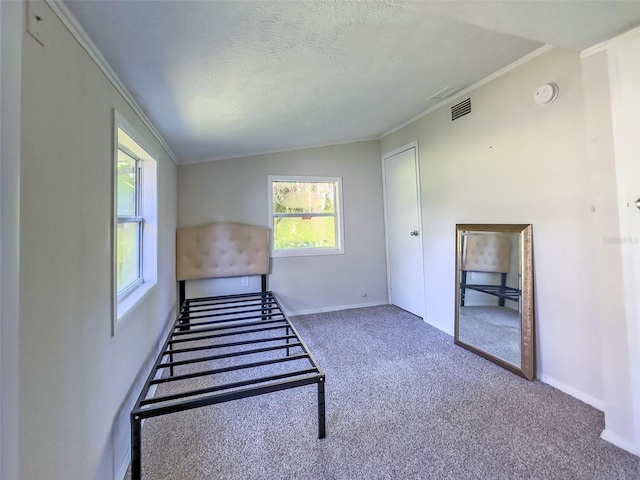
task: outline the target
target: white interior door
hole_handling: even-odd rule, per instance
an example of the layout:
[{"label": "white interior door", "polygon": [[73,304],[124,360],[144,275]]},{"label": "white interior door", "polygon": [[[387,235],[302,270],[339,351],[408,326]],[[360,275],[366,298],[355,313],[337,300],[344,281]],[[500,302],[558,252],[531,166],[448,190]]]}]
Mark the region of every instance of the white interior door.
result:
[{"label": "white interior door", "polygon": [[389,292],[390,303],[421,317],[424,317],[424,285],[419,186],[417,144],[413,143],[383,156],[383,166],[385,201],[387,252]]}]

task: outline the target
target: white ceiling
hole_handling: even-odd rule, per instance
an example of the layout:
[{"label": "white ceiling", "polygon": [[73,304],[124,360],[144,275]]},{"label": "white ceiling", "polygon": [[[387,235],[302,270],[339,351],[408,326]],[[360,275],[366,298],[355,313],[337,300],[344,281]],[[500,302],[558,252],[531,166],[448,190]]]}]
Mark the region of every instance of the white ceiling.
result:
[{"label": "white ceiling", "polygon": [[64,3],[182,163],[245,156],[253,154],[376,138],[438,103],[428,97],[447,86],[471,85],[547,43],[580,51],[640,25],[640,1],[631,1],[179,1],[91,1],[65,0]]}]

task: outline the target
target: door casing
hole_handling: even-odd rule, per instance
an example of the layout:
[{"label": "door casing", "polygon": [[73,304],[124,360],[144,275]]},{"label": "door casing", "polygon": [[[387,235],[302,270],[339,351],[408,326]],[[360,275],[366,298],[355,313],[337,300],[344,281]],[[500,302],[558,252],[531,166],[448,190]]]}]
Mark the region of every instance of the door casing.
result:
[{"label": "door casing", "polygon": [[425,311],[424,272],[424,256],[423,251],[420,183],[419,156],[417,140],[408,144],[382,155],[383,196],[384,202],[385,236],[387,276],[388,299],[389,303],[393,303],[393,296],[391,282],[392,275],[390,258],[391,248],[389,236],[389,203],[386,179],[387,174],[386,167],[386,161],[390,158],[412,149],[414,150],[415,173],[415,181],[417,204],[417,212],[416,227],[419,233],[419,239],[420,243],[418,268],[421,281],[419,286],[420,298],[418,302],[421,312],[412,312],[424,319]]}]

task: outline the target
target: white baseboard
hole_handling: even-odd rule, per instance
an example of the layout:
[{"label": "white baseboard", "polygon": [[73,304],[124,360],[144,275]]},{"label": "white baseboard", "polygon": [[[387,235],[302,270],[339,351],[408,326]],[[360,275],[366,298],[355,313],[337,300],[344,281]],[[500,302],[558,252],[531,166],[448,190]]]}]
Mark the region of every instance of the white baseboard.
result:
[{"label": "white baseboard", "polygon": [[[158,338],[153,350],[149,354],[144,364],[140,370],[138,376],[134,382],[134,386],[127,397],[124,402],[125,410],[128,412],[132,409],[140,393],[140,391],[146,380],[148,375],[152,368],[158,355],[162,348],[165,340],[173,326],[174,321],[176,317],[176,305],[172,309],[161,334]],[[131,459],[131,443],[127,441],[126,450],[121,457],[121,462],[115,468],[115,480],[123,480],[129,467]],[[149,395],[153,396],[158,386],[153,384],[149,390]],[[114,443],[112,447],[115,455],[118,450],[114,436]],[[128,413],[124,417],[124,422],[129,426]],[[140,423],[143,425],[145,420]],[[135,388],[136,384],[139,388]]]},{"label": "white baseboard", "polygon": [[604,411],[604,405],[603,401],[585,393],[577,389],[546,375],[542,374],[539,378],[541,381],[583,402],[595,408],[600,411]]},{"label": "white baseboard", "polygon": [[[127,445],[126,450],[121,458],[121,462],[117,470],[116,477],[115,475],[114,480],[124,480],[126,474],[129,468],[131,460],[131,445],[130,441]],[[158,386],[154,385],[149,389],[150,396],[153,396],[157,387]],[[128,400],[133,405],[138,396],[139,392],[134,396],[136,397],[132,397]],[[144,418],[141,423],[141,428],[145,421]],[[114,444],[114,452],[116,448]]]},{"label": "white baseboard", "polygon": [[640,446],[618,435],[605,428],[601,434],[600,437],[604,440],[612,444],[637,456],[640,456]]},{"label": "white baseboard", "polygon": [[425,323],[443,333],[451,337],[454,337],[453,320],[451,322],[451,326],[447,326],[447,329],[443,328],[441,325],[430,322],[426,317],[422,319],[424,323]]},{"label": "white baseboard", "polygon": [[128,470],[130,462],[130,457],[131,451],[129,446],[129,448],[127,457],[127,461],[122,463],[116,475],[115,479],[120,480],[124,480],[126,474]]},{"label": "white baseboard", "polygon": [[285,314],[288,316],[309,315],[310,314],[323,313],[337,311],[350,309],[361,308],[384,305],[388,305],[388,302],[384,301],[375,301],[377,302],[364,303],[360,304],[344,305],[324,308],[314,309],[295,311],[285,310]]}]

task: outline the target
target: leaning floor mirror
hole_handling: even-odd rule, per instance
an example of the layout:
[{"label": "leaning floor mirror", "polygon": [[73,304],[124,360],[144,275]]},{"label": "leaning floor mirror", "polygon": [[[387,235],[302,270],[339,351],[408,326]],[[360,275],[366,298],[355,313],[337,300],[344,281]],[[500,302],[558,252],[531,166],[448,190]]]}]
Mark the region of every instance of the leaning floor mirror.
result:
[{"label": "leaning floor mirror", "polygon": [[455,343],[529,380],[534,380],[536,373],[533,282],[532,226],[528,224],[457,224],[456,229],[456,278]]}]

